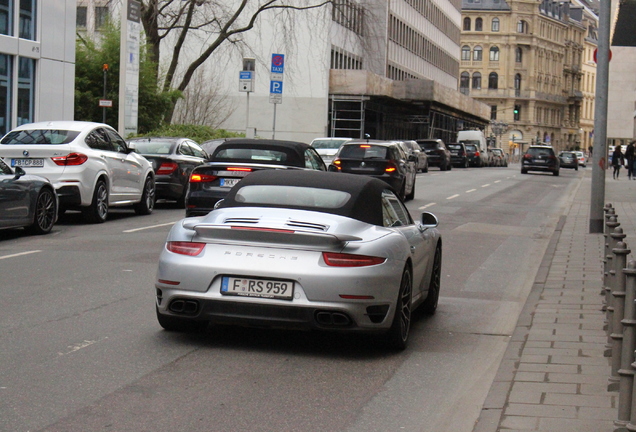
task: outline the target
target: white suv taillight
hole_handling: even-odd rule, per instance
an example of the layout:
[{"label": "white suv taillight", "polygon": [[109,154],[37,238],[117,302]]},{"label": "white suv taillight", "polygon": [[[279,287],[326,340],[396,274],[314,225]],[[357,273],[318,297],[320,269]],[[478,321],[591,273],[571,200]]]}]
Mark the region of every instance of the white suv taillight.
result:
[{"label": "white suv taillight", "polygon": [[75,166],[84,164],[88,160],[88,156],[84,154],[80,153],[71,153],[65,156],[59,156],[51,158],[56,165],[61,166]]}]

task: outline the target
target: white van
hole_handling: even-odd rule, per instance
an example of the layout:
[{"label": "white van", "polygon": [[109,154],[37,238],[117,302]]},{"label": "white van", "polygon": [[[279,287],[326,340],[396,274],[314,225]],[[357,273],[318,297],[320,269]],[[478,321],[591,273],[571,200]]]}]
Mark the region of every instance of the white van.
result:
[{"label": "white van", "polygon": [[465,144],[477,144],[481,151],[487,152],[487,142],[483,131],[479,130],[467,130],[463,131],[458,131],[457,142],[462,142]]}]

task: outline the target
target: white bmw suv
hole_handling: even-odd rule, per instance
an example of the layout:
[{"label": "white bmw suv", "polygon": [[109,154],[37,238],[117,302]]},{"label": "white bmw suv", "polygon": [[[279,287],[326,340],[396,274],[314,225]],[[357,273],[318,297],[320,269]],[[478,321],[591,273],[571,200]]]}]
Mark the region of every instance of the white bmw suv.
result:
[{"label": "white bmw suv", "polygon": [[73,121],[53,121],[22,125],[11,131],[0,140],[0,157],[11,167],[22,167],[27,173],[45,177],[54,185],[59,199],[60,210],[73,209],[81,210],[85,219],[93,223],[101,223],[107,219],[109,206],[133,206],[136,214],[150,214],[154,208],[155,198],[154,172],[151,164],[142,156],[133,152],[113,128],[105,124]]}]

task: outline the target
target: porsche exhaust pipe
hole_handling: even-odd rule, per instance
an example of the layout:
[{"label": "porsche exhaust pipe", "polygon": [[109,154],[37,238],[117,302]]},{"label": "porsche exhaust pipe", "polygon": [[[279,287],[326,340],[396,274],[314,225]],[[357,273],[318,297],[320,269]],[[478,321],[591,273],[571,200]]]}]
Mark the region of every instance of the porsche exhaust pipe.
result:
[{"label": "porsche exhaust pipe", "polygon": [[318,311],[315,315],[316,322],[320,325],[326,327],[344,327],[349,326],[353,323],[349,316],[345,314],[340,312],[322,311]]}]

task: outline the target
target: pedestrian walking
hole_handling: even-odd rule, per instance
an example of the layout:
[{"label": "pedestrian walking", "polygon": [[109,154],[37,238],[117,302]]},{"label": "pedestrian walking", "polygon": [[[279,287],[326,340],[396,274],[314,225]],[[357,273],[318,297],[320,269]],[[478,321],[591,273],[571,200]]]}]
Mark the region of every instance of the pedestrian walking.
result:
[{"label": "pedestrian walking", "polygon": [[621,146],[620,145],[616,145],[614,151],[612,155],[613,177],[615,179],[619,178],[620,169],[621,167],[624,163],[624,156],[621,150]]},{"label": "pedestrian walking", "polygon": [[636,176],[634,171],[635,155],[635,145],[636,141],[631,141],[626,148],[625,157],[627,165],[628,173],[628,178],[636,180]]}]

